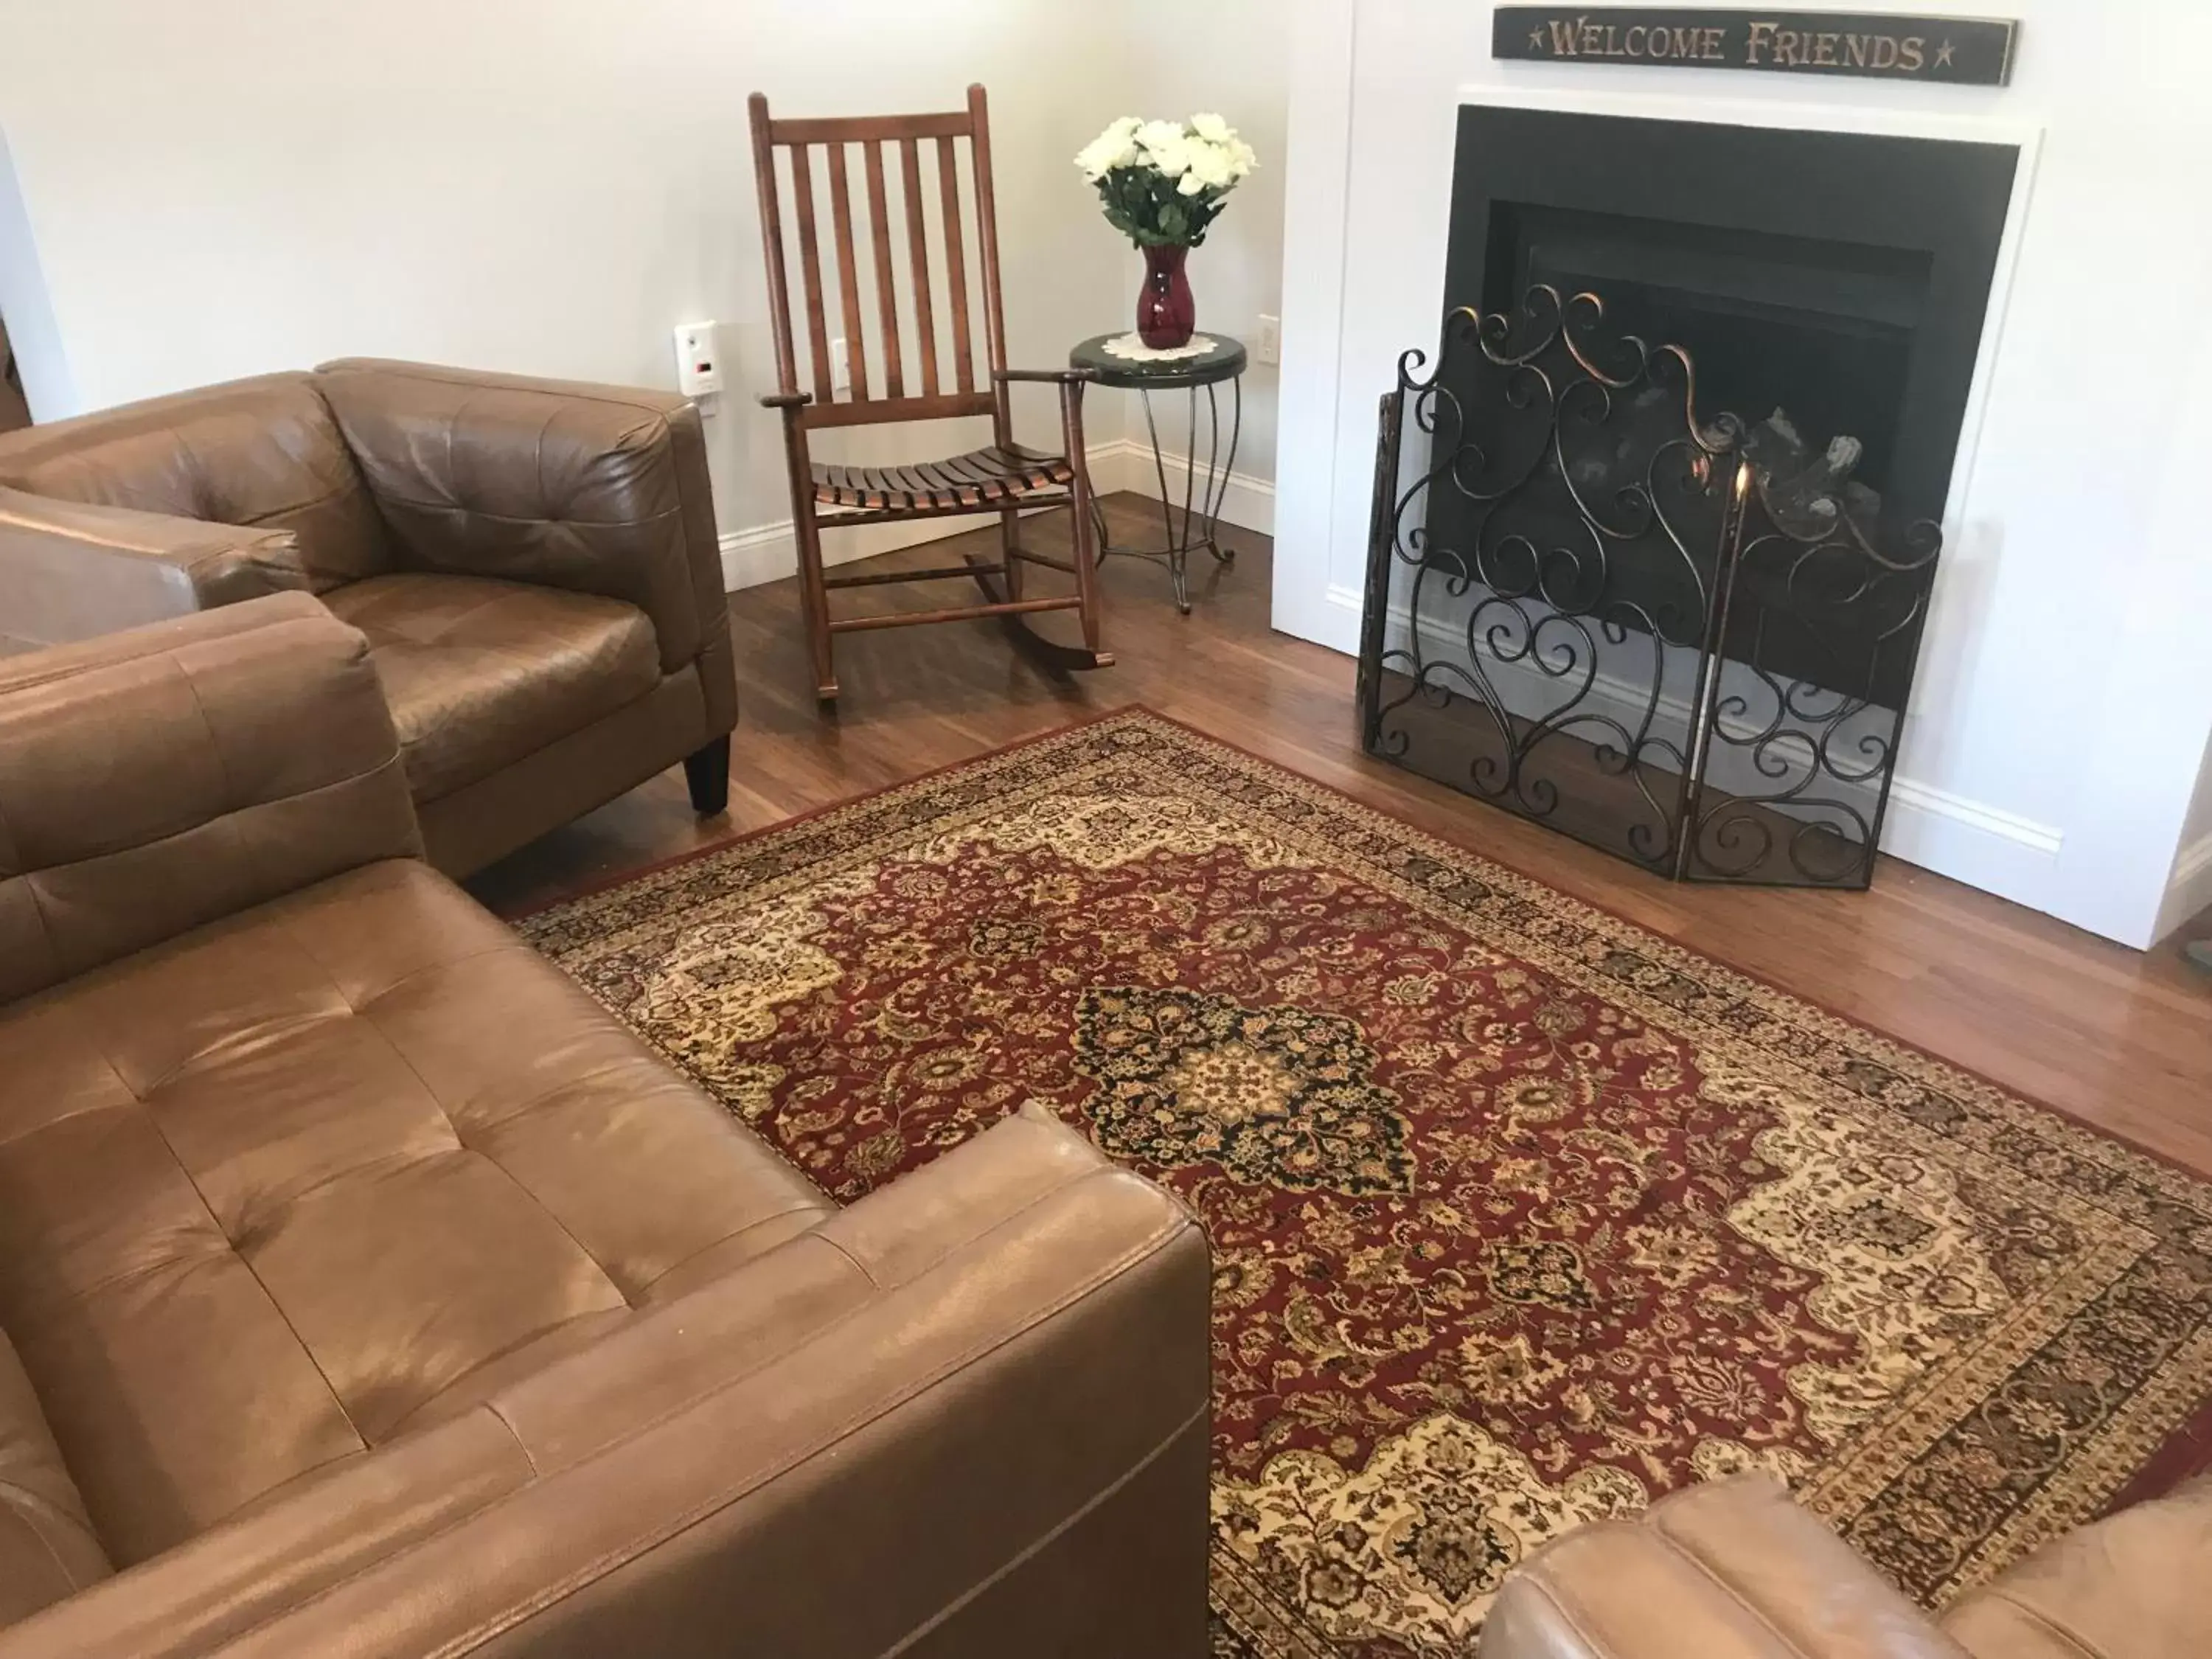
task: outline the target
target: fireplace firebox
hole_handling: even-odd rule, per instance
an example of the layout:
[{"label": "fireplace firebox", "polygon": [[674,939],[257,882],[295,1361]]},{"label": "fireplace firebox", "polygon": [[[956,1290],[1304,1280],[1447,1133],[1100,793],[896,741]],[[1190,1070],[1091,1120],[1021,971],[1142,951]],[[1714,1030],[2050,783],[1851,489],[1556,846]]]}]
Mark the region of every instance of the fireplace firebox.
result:
[{"label": "fireplace firebox", "polygon": [[2018,156],[2007,146],[1468,106],[1461,112],[1446,281],[1447,321],[1434,365],[1411,351],[1383,404],[1358,691],[1368,749],[1676,878],[1863,887],[1870,879],[1936,567],[1942,514]]}]

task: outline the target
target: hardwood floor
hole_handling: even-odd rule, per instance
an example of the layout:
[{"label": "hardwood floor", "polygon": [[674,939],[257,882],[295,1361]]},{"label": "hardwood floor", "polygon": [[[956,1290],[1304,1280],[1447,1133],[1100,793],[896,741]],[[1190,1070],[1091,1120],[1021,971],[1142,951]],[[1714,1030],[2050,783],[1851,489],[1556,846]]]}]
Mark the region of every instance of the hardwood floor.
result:
[{"label": "hardwood floor", "polygon": [[[790,580],[732,596],[742,709],[728,817],[701,823],[691,814],[678,769],[483,872],[470,884],[490,905],[514,914],[637,868],[1115,708],[1143,702],[1720,958],[2212,1175],[2212,980],[2183,963],[2178,940],[2143,955],[1887,858],[1870,893],[1851,894],[1676,886],[1359,753],[1353,724],[1352,659],[1268,629],[1269,553],[1266,538],[1228,530],[1239,557],[1224,568],[1201,555],[1192,567],[1193,615],[1176,615],[1163,568],[1121,557],[1106,565],[1107,639],[1118,666],[1057,684],[1021,656],[994,624],[963,623],[842,635],[836,662],[844,695],[834,714],[817,712]],[[946,585],[842,595],[844,603],[930,608]],[[1116,539],[1158,533],[1135,496],[1109,500]],[[951,548],[942,542],[878,562],[941,563]],[[1065,548],[1057,523],[1027,529],[1042,548]],[[996,528],[972,532],[961,544],[991,549]],[[2206,933],[2212,913],[2180,937]]]}]

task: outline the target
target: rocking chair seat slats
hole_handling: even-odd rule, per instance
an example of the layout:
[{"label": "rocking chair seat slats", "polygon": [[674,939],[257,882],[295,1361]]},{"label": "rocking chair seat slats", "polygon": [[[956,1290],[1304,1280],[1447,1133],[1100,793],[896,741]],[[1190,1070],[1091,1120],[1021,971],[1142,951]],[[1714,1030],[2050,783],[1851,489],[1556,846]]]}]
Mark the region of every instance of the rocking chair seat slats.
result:
[{"label": "rocking chair seat slats", "polygon": [[814,498],[822,505],[848,508],[923,508],[940,511],[1006,501],[1042,490],[1057,490],[1073,483],[1074,470],[1064,457],[1044,454],[1018,446],[978,449],[939,461],[900,466],[864,467],[814,464],[811,468]]}]

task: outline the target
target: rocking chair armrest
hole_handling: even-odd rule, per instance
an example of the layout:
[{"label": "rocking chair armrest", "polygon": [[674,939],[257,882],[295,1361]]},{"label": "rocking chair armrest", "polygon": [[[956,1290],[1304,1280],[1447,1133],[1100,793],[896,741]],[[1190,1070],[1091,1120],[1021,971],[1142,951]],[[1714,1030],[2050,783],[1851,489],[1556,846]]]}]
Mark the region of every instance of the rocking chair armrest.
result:
[{"label": "rocking chair armrest", "polygon": [[791,410],[803,407],[813,401],[811,393],[798,391],[780,391],[759,395],[758,402],[763,408],[779,410]]},{"label": "rocking chair armrest", "polygon": [[997,369],[993,371],[993,380],[1006,382],[1038,382],[1066,385],[1092,383],[1099,378],[1097,369],[1070,368],[1059,369]]}]

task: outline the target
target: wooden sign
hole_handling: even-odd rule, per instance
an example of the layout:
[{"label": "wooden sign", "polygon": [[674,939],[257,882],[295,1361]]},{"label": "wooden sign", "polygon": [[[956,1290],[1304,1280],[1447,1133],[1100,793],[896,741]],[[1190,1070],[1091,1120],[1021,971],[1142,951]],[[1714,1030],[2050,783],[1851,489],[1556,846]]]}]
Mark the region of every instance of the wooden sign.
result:
[{"label": "wooden sign", "polygon": [[2010,20],[1960,19],[1880,13],[1757,11],[1648,7],[1583,9],[1548,5],[1499,5],[1494,10],[1492,53],[1496,58],[1833,75],[1992,86],[2008,82],[2017,23]]}]

